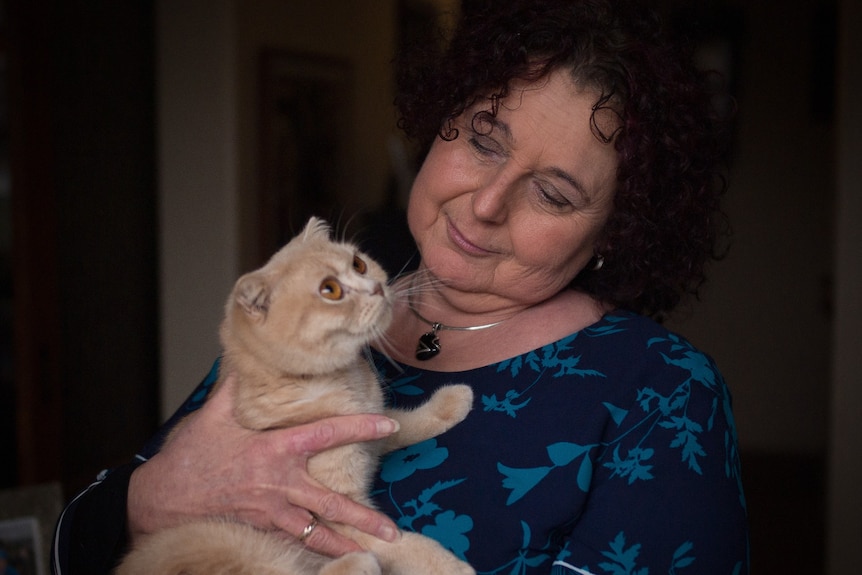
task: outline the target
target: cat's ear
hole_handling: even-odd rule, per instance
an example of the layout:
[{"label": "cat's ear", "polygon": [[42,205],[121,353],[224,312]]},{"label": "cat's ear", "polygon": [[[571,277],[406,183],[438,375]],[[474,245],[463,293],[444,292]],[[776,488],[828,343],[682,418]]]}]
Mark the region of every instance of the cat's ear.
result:
[{"label": "cat's ear", "polygon": [[305,241],[318,238],[329,239],[331,230],[330,226],[325,220],[312,216],[308,221],[301,235]]},{"label": "cat's ear", "polygon": [[252,273],[244,276],[238,280],[234,293],[235,300],[238,305],[250,315],[265,318],[269,308],[271,291],[268,282],[263,274]]}]

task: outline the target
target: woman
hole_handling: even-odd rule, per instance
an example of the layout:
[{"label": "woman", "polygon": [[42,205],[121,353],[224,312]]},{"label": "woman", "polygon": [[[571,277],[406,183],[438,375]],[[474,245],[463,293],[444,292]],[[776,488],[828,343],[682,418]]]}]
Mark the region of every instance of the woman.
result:
[{"label": "woman", "polygon": [[315,516],[353,524],[386,540],[398,537],[398,527],[433,536],[483,573],[571,573],[748,572],[746,515],[729,393],[712,360],[647,317],[661,317],[698,288],[721,235],[718,201],[724,187],[717,170],[720,146],[699,75],[675,56],[655,32],[655,19],[626,2],[525,0],[467,14],[445,53],[404,68],[398,102],[402,125],[427,151],[411,192],[407,221],[422,258],[417,273],[397,279],[410,296],[399,303],[388,336],[378,344],[377,365],[388,381],[393,404],[419,403],[437,386],[454,380],[471,384],[478,400],[469,418],[445,435],[395,453],[384,461],[374,494],[385,515],[360,507],[314,484],[305,473],[305,459],[331,445],[380,437],[392,432],[392,422],[373,416],[341,418],[287,430],[250,434],[233,423],[228,398],[231,382],[206,399],[212,373],[178,416],[200,408],[187,426],[159,451],[157,439],[141,453],[141,461],[114,471],[73,502],[61,518],[55,550],[55,572],[107,572],[130,539],[192,516],[229,515],[268,529],[278,529],[323,553],[340,554],[356,547],[315,521]]}]

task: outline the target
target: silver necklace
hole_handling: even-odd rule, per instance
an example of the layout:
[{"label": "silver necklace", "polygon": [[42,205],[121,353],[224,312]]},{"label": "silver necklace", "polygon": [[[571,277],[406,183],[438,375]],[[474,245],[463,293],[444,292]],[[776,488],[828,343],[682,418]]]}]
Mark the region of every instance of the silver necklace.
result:
[{"label": "silver necklace", "polygon": [[419,320],[431,326],[431,331],[421,335],[417,343],[415,354],[416,359],[422,361],[429,360],[438,355],[442,349],[439,341],[438,332],[442,330],[461,331],[477,331],[493,327],[505,322],[508,318],[495,322],[487,324],[475,326],[450,326],[429,320],[422,316],[415,308],[412,301],[408,298],[408,307]]}]

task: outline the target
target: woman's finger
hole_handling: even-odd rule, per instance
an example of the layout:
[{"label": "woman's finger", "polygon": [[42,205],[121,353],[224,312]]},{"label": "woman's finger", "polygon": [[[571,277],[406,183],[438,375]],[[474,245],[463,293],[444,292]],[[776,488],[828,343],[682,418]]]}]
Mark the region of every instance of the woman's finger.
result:
[{"label": "woman's finger", "polygon": [[390,435],[398,430],[398,423],[393,420],[382,415],[370,414],[337,416],[310,423],[272,432],[283,436],[285,452],[305,455],[307,457],[337,446],[380,439]]},{"label": "woman's finger", "polygon": [[[305,424],[267,432],[279,436],[285,453],[291,453],[307,457],[331,448],[352,443],[378,440],[397,432],[399,428],[398,422],[381,414],[361,414],[353,415],[336,416]],[[233,414],[233,389],[237,383],[234,374],[228,374],[201,409],[200,416],[235,421]]]},{"label": "woman's finger", "polygon": [[[284,536],[299,541],[305,546],[319,553],[333,557],[337,557],[347,553],[361,550],[360,546],[352,540],[331,529],[322,520],[318,520],[308,511],[296,507],[292,507],[279,517],[276,526],[283,532]],[[305,538],[302,533],[306,533]]]},{"label": "woman's finger", "polygon": [[350,539],[332,530],[322,523],[320,523],[314,529],[302,542],[306,547],[322,554],[337,557],[350,552],[362,551],[362,548],[356,543]]},{"label": "woman's finger", "polygon": [[398,539],[400,532],[394,522],[384,514],[358,503],[343,495],[313,484],[307,484],[303,489],[292,491],[290,497],[291,504],[307,510],[325,521],[349,525],[364,532],[386,541],[392,542]]}]

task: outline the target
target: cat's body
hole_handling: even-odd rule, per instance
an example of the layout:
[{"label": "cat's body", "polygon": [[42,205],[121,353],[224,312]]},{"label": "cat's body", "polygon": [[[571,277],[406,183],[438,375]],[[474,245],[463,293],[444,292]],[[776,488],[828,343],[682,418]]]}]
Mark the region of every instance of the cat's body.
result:
[{"label": "cat's body", "polygon": [[[352,245],[330,241],[327,224],[312,217],[304,231],[277,253],[263,268],[239,278],[228,301],[220,335],[224,350],[222,373],[233,372],[237,377],[235,408],[238,421],[247,428],[259,430],[291,426],[335,415],[362,413],[384,413],[400,422],[399,432],[383,441],[342,446],[316,455],[309,460],[309,473],[322,484],[367,505],[372,505],[368,493],[380,454],[436,436],[464,419],[472,406],[473,394],[468,385],[453,385],[440,388],[427,403],[412,412],[384,409],[383,394],[375,374],[361,354],[361,348],[384,332],[391,318],[391,297],[384,272],[376,263],[357,253]],[[432,540],[415,533],[404,533],[396,543],[388,543],[341,524],[328,526],[354,539],[369,552],[352,553],[335,560],[309,551],[300,543],[235,522],[210,520],[178,526],[143,538],[116,571],[116,575],[212,575],[217,574],[248,575],[472,575],[474,570]]]}]

